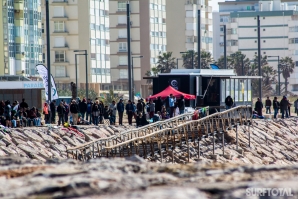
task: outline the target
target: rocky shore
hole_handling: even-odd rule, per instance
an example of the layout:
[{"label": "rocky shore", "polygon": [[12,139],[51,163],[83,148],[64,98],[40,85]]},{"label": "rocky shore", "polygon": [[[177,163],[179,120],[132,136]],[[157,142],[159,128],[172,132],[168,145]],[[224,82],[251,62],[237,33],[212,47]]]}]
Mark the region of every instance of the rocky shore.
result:
[{"label": "rocky shore", "polygon": [[[99,198],[123,199],[140,198],[176,199],[213,198],[217,199],[248,198],[252,198],[253,191],[247,193],[247,190],[251,190],[263,188],[286,188],[293,197],[289,198],[298,198],[298,192],[297,182],[298,178],[298,165],[293,165],[281,166],[275,165],[259,166],[211,162],[206,162],[202,160],[198,162],[185,165],[181,164],[150,163],[145,161],[139,157],[108,159],[104,158],[91,160],[87,162],[82,162],[71,160],[52,159],[43,164],[37,161],[13,156],[0,157],[0,198]],[[267,194],[266,198],[276,198]],[[286,196],[277,198],[288,198]]]}]

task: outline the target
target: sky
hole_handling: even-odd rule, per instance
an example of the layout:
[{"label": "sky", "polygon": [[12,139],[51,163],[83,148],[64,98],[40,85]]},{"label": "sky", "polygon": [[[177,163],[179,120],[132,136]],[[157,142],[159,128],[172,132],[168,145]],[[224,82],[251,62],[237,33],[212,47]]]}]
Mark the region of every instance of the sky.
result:
[{"label": "sky", "polygon": [[209,3],[210,6],[211,4],[213,12],[216,11],[220,10],[219,9],[218,6],[218,2],[222,2],[226,0],[210,0]]}]

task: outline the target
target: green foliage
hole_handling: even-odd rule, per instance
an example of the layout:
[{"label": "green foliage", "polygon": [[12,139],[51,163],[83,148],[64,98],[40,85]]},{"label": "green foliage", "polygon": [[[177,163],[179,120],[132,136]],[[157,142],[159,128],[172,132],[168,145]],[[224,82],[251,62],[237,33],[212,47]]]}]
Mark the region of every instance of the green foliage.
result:
[{"label": "green foliage", "polygon": [[158,64],[156,68],[157,68],[156,70],[162,73],[168,73],[172,70],[170,69],[175,69],[177,67],[175,62],[175,58],[173,57],[172,56],[172,52],[167,52],[163,53],[164,54],[157,56],[158,60],[157,64]]},{"label": "green foliage", "polygon": [[288,80],[290,77],[291,73],[293,73],[294,72],[295,64],[291,57],[283,57],[285,58],[281,58],[280,63],[280,67],[281,73],[283,76],[285,80],[285,90],[284,94],[287,95],[288,93]]},{"label": "green foliage", "polygon": [[[198,53],[193,51],[194,50],[190,50],[188,51],[182,55],[183,62],[183,66],[184,68],[189,69],[198,68]],[[214,62],[214,58],[213,60],[211,53],[203,50],[201,52],[201,67],[202,69],[206,69],[209,68],[209,64]],[[192,60],[194,64],[193,66],[192,64]],[[193,58],[192,56],[193,53]]]},{"label": "green foliage", "polygon": [[105,105],[108,105],[112,103],[112,101],[115,101],[117,103],[119,102],[120,98],[123,98],[123,94],[118,93],[116,94],[115,95],[114,90],[110,89],[112,90],[109,90],[109,93],[102,93],[100,99]]},{"label": "green foliage", "polygon": [[[58,89],[58,95],[61,96],[70,96],[71,98],[72,94],[72,93],[70,89]],[[98,93],[97,93],[92,89],[88,89],[88,98],[93,99],[93,100],[98,97]],[[77,94],[80,99],[84,99],[82,98],[86,97],[86,89],[78,89],[78,93]]]},{"label": "green foliage", "polygon": [[[246,59],[246,55],[242,54],[241,51],[237,51],[237,52],[229,56],[227,56],[227,68],[230,69],[235,69],[236,74],[240,76],[245,75],[249,75],[250,73],[249,68],[250,70],[250,61],[247,57]],[[219,67],[223,69],[225,67],[224,64],[224,58],[225,57],[221,56],[216,63]],[[242,59],[243,61],[243,75],[242,72]]]}]

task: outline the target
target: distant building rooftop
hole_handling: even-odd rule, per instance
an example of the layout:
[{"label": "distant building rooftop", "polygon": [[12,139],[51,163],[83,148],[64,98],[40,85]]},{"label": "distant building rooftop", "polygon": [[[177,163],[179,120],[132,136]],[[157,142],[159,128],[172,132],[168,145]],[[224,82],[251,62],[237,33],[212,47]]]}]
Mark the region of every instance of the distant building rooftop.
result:
[{"label": "distant building rooftop", "polygon": [[0,81],[32,81],[32,80],[28,78],[21,75],[6,75],[4,76],[0,76]]}]

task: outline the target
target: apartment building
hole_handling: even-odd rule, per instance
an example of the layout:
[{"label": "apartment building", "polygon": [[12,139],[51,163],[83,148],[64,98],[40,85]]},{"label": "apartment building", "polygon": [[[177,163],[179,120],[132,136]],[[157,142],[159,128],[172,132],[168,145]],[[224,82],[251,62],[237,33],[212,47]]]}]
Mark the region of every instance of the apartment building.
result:
[{"label": "apartment building", "polygon": [[[74,50],[87,50],[87,69],[86,71],[85,56],[83,55],[77,55],[77,68],[78,86],[84,88],[86,84],[86,77],[88,77],[89,88],[93,89],[98,92],[108,86],[108,89],[111,81],[110,66],[110,51],[109,16],[109,0],[92,0],[88,1],[76,0],[49,0],[50,12],[50,38],[51,60],[51,72],[55,79],[56,83],[60,89],[64,89],[69,88],[70,82],[76,82],[76,75],[75,54],[84,54],[84,52],[75,53]],[[46,59],[46,43],[44,44],[44,55]],[[44,20],[43,25],[45,28],[45,11],[43,18]],[[44,33],[44,41],[46,42],[46,35]],[[43,61],[47,64],[46,60]]]},{"label": "apartment building", "polygon": [[[272,1],[228,1],[219,3],[219,21],[214,21],[214,25],[219,29],[219,42],[216,43],[214,49],[214,57],[219,58],[223,53],[223,25],[226,24],[227,34],[227,55],[240,51],[252,60],[256,54],[257,56],[257,16],[260,15],[261,35],[261,52],[262,56],[267,55],[267,56],[292,57],[295,62],[296,68],[290,78],[290,84],[289,91],[298,94],[298,35],[298,14],[297,9],[298,1],[286,2],[282,2],[278,0]],[[269,64],[277,69],[277,57],[268,58]],[[284,81],[282,75],[280,80]]]},{"label": "apartment building", "polygon": [[[157,56],[167,50],[166,9],[166,0],[130,0],[131,26],[131,52],[133,64],[133,68],[135,93],[139,93],[145,97],[152,93],[146,80],[142,80],[146,72],[151,70],[152,67],[156,66]],[[128,92],[128,68],[127,45],[127,30],[126,1],[121,0],[110,0],[110,29],[111,61],[111,82],[114,90],[121,92]]]},{"label": "apartment building", "polygon": [[[167,38],[168,43],[167,48],[168,51],[173,52],[173,56],[177,58],[181,58],[180,52],[184,52],[189,50],[193,50],[197,51],[198,41],[197,28],[198,14],[198,10],[200,10],[201,20],[201,50],[204,50],[213,53],[213,47],[212,14],[212,8],[209,4],[208,0],[168,0],[167,7],[167,29],[168,33]],[[177,60],[179,67],[182,67],[182,61]]]},{"label": "apartment building", "polygon": [[0,4],[0,75],[17,75],[34,76],[36,72],[35,68],[36,64],[42,62],[42,35],[41,4],[40,0],[2,0]]}]

